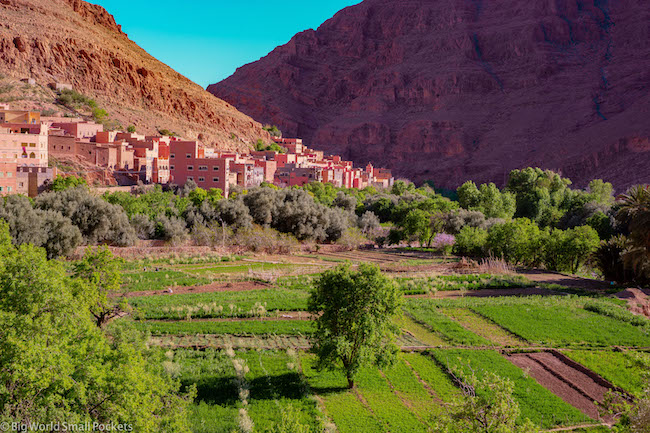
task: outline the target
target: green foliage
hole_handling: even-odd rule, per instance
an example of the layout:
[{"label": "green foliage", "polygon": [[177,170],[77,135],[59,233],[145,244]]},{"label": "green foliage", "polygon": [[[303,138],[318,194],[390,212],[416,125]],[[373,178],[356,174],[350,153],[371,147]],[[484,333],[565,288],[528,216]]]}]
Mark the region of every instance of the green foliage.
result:
[{"label": "green foliage", "polygon": [[154,335],[162,335],[166,334],[181,335],[212,334],[247,335],[310,335],[313,331],[313,327],[311,322],[306,320],[297,320],[293,321],[285,320],[265,321],[257,320],[223,321],[194,321],[190,322],[184,321],[136,322],[136,327],[141,330],[149,332]]},{"label": "green foliage", "polygon": [[544,256],[543,261],[547,269],[557,271],[565,271],[576,273],[580,268],[598,248],[600,240],[596,231],[592,228],[588,226],[582,226],[564,231],[557,229],[553,229],[545,238],[543,242],[544,248]]},{"label": "green foliage", "polygon": [[605,279],[609,281],[615,281],[624,282],[632,280],[634,274],[633,270],[629,268],[623,260],[623,256],[627,248],[627,237],[619,235],[601,243],[593,255],[595,265]]},{"label": "green foliage", "polygon": [[394,284],[382,274],[378,267],[362,263],[355,272],[348,265],[343,265],[323,273],[316,282],[309,303],[309,311],[316,313],[323,312],[316,321],[313,349],[318,357],[317,367],[330,369],[343,368],[346,374],[350,388],[354,387],[354,379],[361,367],[372,364],[385,365],[391,361],[397,351],[394,341],[396,330],[392,324],[393,316],[398,313],[400,304],[400,295]]},{"label": "green foliage", "polygon": [[479,257],[484,256],[488,238],[488,231],[483,229],[466,226],[462,228],[460,232],[456,236],[456,243],[454,248],[454,252],[459,255],[474,257]]},{"label": "green foliage", "polygon": [[623,258],[626,264],[633,269],[637,279],[650,280],[650,185],[639,185],[632,188],[625,194],[621,198],[621,205],[617,217],[619,221],[626,225],[629,231],[629,249],[624,253]]},{"label": "green foliage", "polygon": [[[522,427],[527,425],[526,419],[530,419],[535,425],[547,429],[554,428],[557,424],[564,425],[579,424],[585,422],[585,416],[577,409],[570,405],[535,381],[535,380],[513,364],[498,352],[489,350],[434,350],[433,354],[440,365],[444,366],[463,382],[474,376],[480,381],[485,381],[475,390],[478,399],[461,404],[461,414],[466,404],[471,405],[479,403],[492,401],[497,402],[491,386],[482,386],[493,382],[494,376],[490,380],[489,376],[496,375],[511,382],[515,386],[506,388],[512,392],[512,396],[519,406],[520,412],[517,422]],[[499,387],[503,391],[503,383]],[[528,423],[529,428],[534,428]]]},{"label": "green foliage", "polygon": [[72,275],[84,282],[83,291],[79,293],[86,301],[90,307],[90,312],[96,320],[97,326],[102,327],[111,319],[118,316],[124,310],[108,297],[119,292],[122,281],[121,270],[122,260],[114,256],[106,246],[94,249],[88,247],[83,258],[72,265]]},{"label": "green foliage", "polygon": [[165,136],[174,137],[178,135],[176,133],[171,131],[168,129],[159,129],[158,132],[160,135]]},{"label": "green foliage", "polygon": [[418,300],[409,300],[406,305],[405,311],[417,321],[425,325],[433,332],[439,335],[450,344],[473,346],[487,346],[491,344],[485,339],[469,331],[461,326],[455,321],[449,318],[439,311],[437,307],[426,301]]},{"label": "green foliage", "polygon": [[481,184],[480,189],[471,181],[469,181],[458,188],[458,200],[461,207],[468,210],[473,210],[482,212],[488,218],[496,218],[509,219],[514,216],[516,208],[516,203],[514,194],[507,192],[501,192],[494,183],[486,184]]},{"label": "green foliage", "polygon": [[503,378],[492,372],[485,373],[480,379],[474,372],[465,373],[462,388],[464,392],[464,397],[453,409],[448,419],[443,418],[443,432],[454,432],[511,433],[534,433],[538,430],[528,418],[521,425],[516,425],[521,413],[518,402],[514,397],[515,383],[507,378]]},{"label": "green foliage", "polygon": [[529,266],[539,263],[541,247],[543,243],[543,233],[535,223],[526,218],[520,218],[505,223],[496,225],[490,228],[487,239],[486,246],[492,255],[501,258],[511,263]]},{"label": "green foliage", "polygon": [[136,131],[136,126],[134,125],[129,125],[127,128],[127,132],[130,133],[135,133]]},{"label": "green foliage", "polygon": [[277,126],[273,125],[266,125],[262,128],[266,131],[273,137],[282,137],[282,133]]},{"label": "green foliage", "polygon": [[87,186],[86,178],[75,176],[67,176],[57,175],[52,184],[51,189],[56,192],[62,191],[67,189],[80,187]]},{"label": "green foliage", "polygon": [[95,121],[99,123],[103,123],[104,122],[108,119],[109,115],[107,111],[103,109],[99,108],[93,108],[92,111],[92,116]]},{"label": "green foliage", "polygon": [[61,92],[57,100],[58,103],[72,109],[81,109],[79,108],[96,109],[98,104],[92,99],[74,90],[65,89],[61,91]]},{"label": "green foliage", "polygon": [[256,151],[271,151],[283,154],[287,153],[287,149],[281,146],[276,143],[272,143],[267,145],[263,140],[259,139],[256,143],[255,148]]},{"label": "green foliage", "polygon": [[156,352],[149,351],[140,337],[124,327],[114,326],[108,336],[95,326],[88,311],[90,307],[85,296],[84,281],[70,278],[61,262],[47,261],[44,250],[31,246],[11,247],[7,230],[3,227],[0,244],[0,356],[3,367],[0,373],[0,420],[11,422],[67,423],[101,422],[127,423],[132,425],[133,431],[146,432],[189,432],[185,411],[191,395],[178,394],[179,384],[162,371]]}]

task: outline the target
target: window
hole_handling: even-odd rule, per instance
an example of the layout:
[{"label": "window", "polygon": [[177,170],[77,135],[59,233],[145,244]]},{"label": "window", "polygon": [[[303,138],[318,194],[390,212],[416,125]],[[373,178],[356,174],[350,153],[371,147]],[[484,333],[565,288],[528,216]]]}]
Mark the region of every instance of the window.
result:
[{"label": "window", "polygon": [[4,172],[0,171],[0,178],[4,177]]},{"label": "window", "polygon": [[37,158],[36,157],[35,153],[31,152],[33,153],[30,153],[29,158],[33,159]]},{"label": "window", "polygon": [[220,167],[218,166],[214,166],[213,169],[215,171],[219,171]]},{"label": "window", "polygon": [[170,159],[175,159],[175,154],[171,153],[173,154],[170,154]]},{"label": "window", "polygon": [[199,166],[198,169],[200,171],[207,171],[208,169],[208,167],[206,166]]},{"label": "window", "polygon": [[192,181],[195,179],[191,176],[188,176],[187,179],[187,181]]},{"label": "window", "polygon": [[203,177],[199,177],[198,180],[200,182],[204,182],[205,180],[205,178]]},{"label": "window", "polygon": [[7,172],[7,177],[10,178],[12,177],[12,172]]},{"label": "window", "polygon": [[21,188],[25,185],[24,184],[23,182],[19,182],[18,186]]},{"label": "window", "polygon": [[8,187],[7,188],[8,192],[12,192],[12,187],[10,186]]},{"label": "window", "polygon": [[213,180],[213,182],[219,182],[219,177],[214,177]]},{"label": "window", "polygon": [[36,147],[36,144],[34,143],[29,143],[29,147]]},{"label": "window", "polygon": [[172,164],[170,167],[170,170],[174,170],[175,168],[174,164],[173,166]]},{"label": "window", "polygon": [[189,159],[192,157],[191,154],[187,153],[189,154],[186,154],[186,158]]},{"label": "window", "polygon": [[194,169],[192,165],[188,165],[190,166],[187,166],[187,170],[189,171],[193,171]]}]

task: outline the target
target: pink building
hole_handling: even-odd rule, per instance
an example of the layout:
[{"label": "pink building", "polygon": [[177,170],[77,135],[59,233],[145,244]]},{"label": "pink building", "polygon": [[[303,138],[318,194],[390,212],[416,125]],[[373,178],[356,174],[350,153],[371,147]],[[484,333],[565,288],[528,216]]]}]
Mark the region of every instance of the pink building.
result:
[{"label": "pink building", "polygon": [[231,159],[222,157],[210,158],[206,158],[204,148],[196,141],[179,141],[170,141],[170,154],[169,156],[171,177],[170,182],[180,185],[184,185],[187,181],[192,180],[200,187],[204,189],[217,188],[223,191],[224,197],[228,197],[229,191],[230,165]]},{"label": "pink building", "polygon": [[103,125],[92,122],[86,122],[60,123],[56,122],[52,123],[52,127],[59,129],[63,131],[67,134],[73,136],[78,140],[90,139],[94,138],[99,132],[103,132]]}]

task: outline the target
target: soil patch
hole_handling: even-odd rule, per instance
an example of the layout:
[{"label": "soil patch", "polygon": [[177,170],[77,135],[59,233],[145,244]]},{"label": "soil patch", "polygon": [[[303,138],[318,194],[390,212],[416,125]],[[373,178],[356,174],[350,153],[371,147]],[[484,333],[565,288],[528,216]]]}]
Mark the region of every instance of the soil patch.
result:
[{"label": "soil patch", "polygon": [[635,314],[642,315],[650,318],[650,289],[628,288],[614,295],[619,299],[626,300],[628,304],[628,309]]},{"label": "soil patch", "polygon": [[562,355],[551,352],[538,352],[536,353],[527,353],[513,354],[507,357],[511,362],[524,370],[540,384],[593,419],[609,421],[614,420],[608,415],[601,417],[595,402],[603,403],[606,394],[613,386],[608,385],[606,381],[584,367],[578,368],[574,365],[570,365]]}]

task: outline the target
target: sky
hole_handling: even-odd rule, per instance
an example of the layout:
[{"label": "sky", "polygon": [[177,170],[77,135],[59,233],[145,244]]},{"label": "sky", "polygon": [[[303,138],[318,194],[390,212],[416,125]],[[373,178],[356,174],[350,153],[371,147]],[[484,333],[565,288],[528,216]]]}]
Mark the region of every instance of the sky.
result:
[{"label": "sky", "polygon": [[222,80],[233,74],[237,68],[265,56],[277,46],[287,43],[294,34],[311,28],[315,29],[342,8],[356,4],[361,0],[286,0],[280,1],[250,0],[88,0],[106,8],[115,18],[129,38],[159,60],[204,87]]}]

